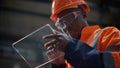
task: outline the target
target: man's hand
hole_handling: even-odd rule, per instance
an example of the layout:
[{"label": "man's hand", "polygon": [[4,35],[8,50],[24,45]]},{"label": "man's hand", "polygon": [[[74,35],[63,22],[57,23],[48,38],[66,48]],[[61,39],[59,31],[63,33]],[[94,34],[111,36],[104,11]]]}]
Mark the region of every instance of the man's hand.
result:
[{"label": "man's hand", "polygon": [[67,45],[68,41],[65,36],[66,35],[59,33],[55,33],[57,34],[52,34],[44,36],[43,39],[52,39],[52,40],[44,44],[45,47],[49,50],[54,49],[54,48],[64,52]]},{"label": "man's hand", "polygon": [[[57,66],[59,66],[65,64],[65,59],[64,59],[64,52],[68,42],[68,40],[65,38],[65,36],[62,34],[58,32],[56,32],[55,34],[50,34],[50,35],[47,35],[43,37],[43,39],[53,39],[43,45],[47,48],[48,52],[47,52],[48,58],[50,61],[51,59],[55,59],[54,61],[52,61],[53,64]],[[55,59],[56,57],[59,57],[59,58]],[[60,56],[60,57],[59,56]]]},{"label": "man's hand", "polygon": [[65,53],[58,50],[51,50],[53,51],[48,51],[47,53],[49,61],[50,60],[55,59],[55,60],[51,62],[53,64],[59,67],[60,66],[65,64],[64,54]]}]

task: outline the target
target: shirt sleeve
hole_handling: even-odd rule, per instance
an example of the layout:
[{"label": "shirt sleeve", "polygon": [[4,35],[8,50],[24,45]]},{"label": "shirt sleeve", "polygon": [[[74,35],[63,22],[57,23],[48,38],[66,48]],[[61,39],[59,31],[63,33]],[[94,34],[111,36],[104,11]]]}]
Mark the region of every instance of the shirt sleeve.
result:
[{"label": "shirt sleeve", "polygon": [[66,64],[60,65],[62,66],[57,66],[53,64],[51,64],[51,68],[66,68]]},{"label": "shirt sleeve", "polygon": [[106,27],[101,34],[101,36],[100,36],[97,48],[99,50],[104,53],[102,53],[103,57],[103,60],[105,68],[112,68],[114,66],[116,68],[120,68],[120,32],[117,28],[113,27]]},{"label": "shirt sleeve", "polygon": [[103,61],[102,54],[103,53],[101,53],[97,50],[80,41],[75,39],[71,39],[68,44],[66,48],[65,54],[65,58],[73,67],[74,68],[103,68],[104,66],[105,65],[101,62],[103,62],[102,59]]}]

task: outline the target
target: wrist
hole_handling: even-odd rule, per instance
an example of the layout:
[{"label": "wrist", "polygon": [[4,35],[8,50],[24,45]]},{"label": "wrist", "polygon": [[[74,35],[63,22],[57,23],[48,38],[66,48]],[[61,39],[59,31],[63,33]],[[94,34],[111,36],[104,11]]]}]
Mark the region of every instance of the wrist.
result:
[{"label": "wrist", "polygon": [[66,64],[59,64],[61,65],[52,64],[52,68],[66,68]]}]

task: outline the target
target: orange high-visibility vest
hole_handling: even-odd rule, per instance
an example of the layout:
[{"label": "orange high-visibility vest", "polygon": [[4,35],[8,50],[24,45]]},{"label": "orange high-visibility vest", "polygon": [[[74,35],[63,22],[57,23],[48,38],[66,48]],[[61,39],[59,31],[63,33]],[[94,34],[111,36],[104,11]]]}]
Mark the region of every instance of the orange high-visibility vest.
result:
[{"label": "orange high-visibility vest", "polygon": [[[107,27],[103,29],[102,28],[102,32],[101,32],[97,42],[98,45],[97,45],[96,49],[103,53],[107,51],[108,51],[108,48],[110,53],[112,56],[114,58],[109,60],[113,60],[115,61],[111,63],[114,63],[115,68],[119,68],[120,66],[120,53],[120,48],[119,48],[115,49],[116,46],[114,46],[120,44],[120,32],[117,28],[113,27]],[[90,47],[91,45],[91,44],[94,40],[96,36],[101,29],[100,28],[97,24],[96,26],[88,26],[84,28],[83,29],[82,31],[80,40],[89,45]],[[66,68],[73,68],[70,64],[66,61]],[[107,63],[107,59],[103,59],[103,61],[106,61],[103,63]],[[103,64],[107,66],[104,67],[106,67],[108,66],[105,64]],[[110,56],[106,56],[104,57],[108,57]],[[118,49],[119,49],[118,51],[117,49]]]}]

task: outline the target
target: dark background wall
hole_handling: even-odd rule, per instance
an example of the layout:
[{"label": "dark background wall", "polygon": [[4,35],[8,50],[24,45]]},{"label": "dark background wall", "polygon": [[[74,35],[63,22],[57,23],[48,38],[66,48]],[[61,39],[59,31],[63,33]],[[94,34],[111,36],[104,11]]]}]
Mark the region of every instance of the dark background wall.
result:
[{"label": "dark background wall", "polygon": [[[55,29],[54,24],[49,18],[51,13],[51,0],[0,0],[0,68],[28,68],[28,66],[26,64],[19,56],[11,46],[13,42],[14,42],[28,34],[40,27],[46,24],[51,24]],[[113,26],[118,27],[116,28],[120,29],[120,10],[119,3],[120,5],[120,0],[87,0],[88,3],[91,9],[91,10],[88,14],[87,18],[90,25],[100,25],[100,27]]]}]

